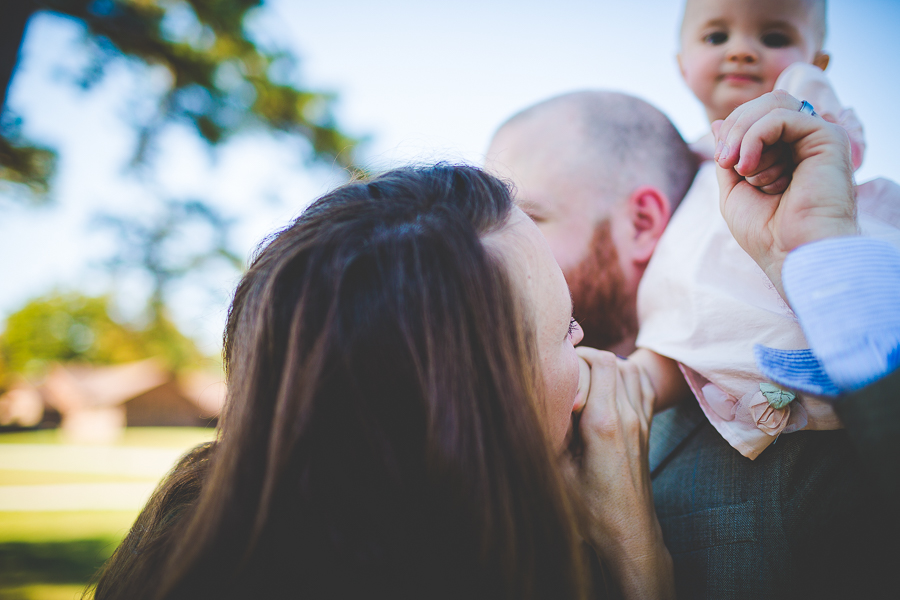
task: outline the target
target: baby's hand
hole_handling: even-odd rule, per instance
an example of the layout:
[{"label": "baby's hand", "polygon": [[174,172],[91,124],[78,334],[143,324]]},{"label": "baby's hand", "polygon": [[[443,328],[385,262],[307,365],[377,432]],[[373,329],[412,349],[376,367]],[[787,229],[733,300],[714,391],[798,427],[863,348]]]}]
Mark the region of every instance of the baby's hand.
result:
[{"label": "baby's hand", "polygon": [[791,155],[790,148],[784,144],[777,144],[765,149],[762,154],[757,169],[752,173],[745,175],[745,179],[749,184],[770,195],[779,194],[786,190],[790,182],[794,166]]},{"label": "baby's hand", "polygon": [[658,413],[676,404],[685,398],[690,397],[690,391],[676,361],[644,348],[639,348],[628,357],[628,362],[636,366],[644,376],[648,378],[655,393],[654,403],[648,411]]},{"label": "baby's hand", "polygon": [[[718,176],[720,191],[720,210],[737,242],[757,263],[782,295],[781,270],[787,254],[797,247],[823,238],[858,235],[848,138],[845,129],[801,112],[802,102],[777,89],[740,106],[724,122],[716,123]],[[767,195],[745,181],[746,177],[759,173],[760,158],[765,148],[789,143],[794,164],[790,185],[783,193]]]}]

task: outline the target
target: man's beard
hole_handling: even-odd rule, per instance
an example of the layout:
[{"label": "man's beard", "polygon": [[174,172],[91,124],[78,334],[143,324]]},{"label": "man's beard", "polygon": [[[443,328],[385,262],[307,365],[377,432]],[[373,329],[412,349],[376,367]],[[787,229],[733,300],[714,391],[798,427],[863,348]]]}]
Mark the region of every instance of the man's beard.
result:
[{"label": "man's beard", "polygon": [[[583,345],[600,349],[610,349],[636,335],[638,327],[636,313],[636,297],[629,293],[624,274],[618,260],[618,255],[610,233],[610,224],[608,218],[596,226],[590,245],[590,253],[576,267],[565,274],[574,305],[574,313],[584,332]],[[629,353],[630,349],[621,350]]]}]

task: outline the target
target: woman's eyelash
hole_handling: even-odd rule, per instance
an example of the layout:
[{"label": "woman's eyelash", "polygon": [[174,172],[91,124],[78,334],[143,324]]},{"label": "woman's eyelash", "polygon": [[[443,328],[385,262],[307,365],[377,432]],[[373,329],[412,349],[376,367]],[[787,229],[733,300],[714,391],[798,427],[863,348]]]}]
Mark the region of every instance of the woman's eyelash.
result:
[{"label": "woman's eyelash", "polygon": [[579,326],[576,317],[571,317],[569,325],[567,335],[567,337],[571,337],[577,330]]}]

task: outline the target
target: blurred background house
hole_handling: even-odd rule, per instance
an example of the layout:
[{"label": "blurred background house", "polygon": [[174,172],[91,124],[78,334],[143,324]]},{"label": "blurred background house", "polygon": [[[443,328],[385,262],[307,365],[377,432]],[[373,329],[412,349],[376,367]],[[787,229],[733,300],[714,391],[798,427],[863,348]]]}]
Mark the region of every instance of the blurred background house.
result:
[{"label": "blurred background house", "polygon": [[66,441],[81,443],[109,443],[119,438],[123,427],[207,427],[214,424],[225,400],[224,378],[216,358],[203,356],[191,339],[181,334],[161,310],[141,324],[118,321],[111,316],[111,303],[108,297],[89,297],[74,293],[53,293],[32,301],[8,318],[0,337],[0,426],[5,430],[60,427]]},{"label": "blurred background house", "polygon": [[221,374],[197,371],[177,375],[167,370],[158,359],[148,359],[120,365],[102,366],[75,363],[55,364],[38,386],[21,379],[7,392],[0,396],[0,426],[8,428],[24,428],[60,426],[66,440],[75,443],[109,443],[119,438],[124,427],[172,426],[203,427],[214,425],[225,400],[225,386]]}]

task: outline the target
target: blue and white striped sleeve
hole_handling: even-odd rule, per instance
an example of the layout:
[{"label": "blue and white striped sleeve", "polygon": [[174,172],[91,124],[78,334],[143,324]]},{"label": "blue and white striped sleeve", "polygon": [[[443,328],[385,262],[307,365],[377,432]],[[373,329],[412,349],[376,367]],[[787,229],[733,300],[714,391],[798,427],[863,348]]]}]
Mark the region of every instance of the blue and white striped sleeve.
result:
[{"label": "blue and white striped sleeve", "polygon": [[820,395],[833,395],[862,388],[900,367],[900,252],[889,243],[864,237],[827,238],[801,247],[790,253],[782,269],[782,279],[785,292],[809,343],[810,351],[782,351],[756,346],[757,363],[763,374],[779,384]]}]

